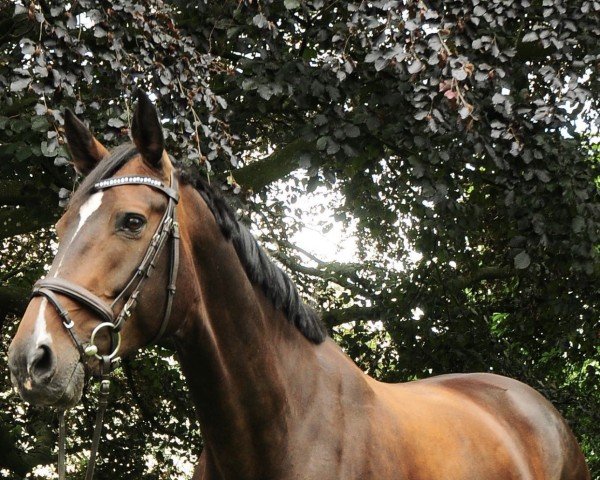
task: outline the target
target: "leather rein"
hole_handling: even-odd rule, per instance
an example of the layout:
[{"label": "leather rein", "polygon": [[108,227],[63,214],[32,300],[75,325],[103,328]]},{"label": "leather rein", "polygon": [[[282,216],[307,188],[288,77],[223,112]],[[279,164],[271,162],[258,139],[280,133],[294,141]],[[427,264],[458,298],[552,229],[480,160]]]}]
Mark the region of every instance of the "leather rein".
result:
[{"label": "leather rein", "polygon": [[[85,369],[90,369],[87,360],[92,357],[100,361],[100,393],[91,450],[86,472],[85,480],[91,480],[93,476],[104,415],[107,404],[110,385],[109,376],[119,362],[117,355],[121,342],[120,332],[135,308],[142,288],[156,266],[156,262],[170,237],[171,245],[169,260],[169,275],[167,287],[167,295],[162,322],[152,342],[158,341],[164,333],[168,324],[172,309],[179,263],[179,227],[176,214],[176,208],[179,198],[179,190],[176,176],[172,173],[170,186],[155,178],[137,175],[113,177],[94,183],[93,190],[100,191],[124,185],[143,185],[151,187],[163,193],[168,199],[168,204],[161,220],[139,265],[125,286],[110,305],[86,288],[59,277],[52,277],[39,280],[33,287],[32,296],[43,296],[54,306],[77,349]],[[60,302],[57,293],[69,297],[95,313],[102,320],[92,331],[89,342],[82,342],[73,330],[74,323],[68,311]],[[59,412],[59,444],[58,467],[59,480],[65,480],[66,468],[65,453],[66,439],[64,411]],[[102,355],[95,344],[96,336],[103,329],[108,329],[110,334],[110,353]],[[114,313],[115,306],[124,301],[118,314]]]}]

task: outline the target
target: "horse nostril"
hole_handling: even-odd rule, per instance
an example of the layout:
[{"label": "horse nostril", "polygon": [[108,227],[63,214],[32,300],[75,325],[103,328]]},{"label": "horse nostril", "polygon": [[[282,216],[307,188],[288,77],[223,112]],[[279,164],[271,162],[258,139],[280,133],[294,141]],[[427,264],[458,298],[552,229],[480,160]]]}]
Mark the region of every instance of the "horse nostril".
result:
[{"label": "horse nostril", "polygon": [[28,370],[33,380],[38,383],[45,383],[49,381],[55,373],[56,365],[54,354],[48,345],[39,345],[30,356],[29,361]]}]

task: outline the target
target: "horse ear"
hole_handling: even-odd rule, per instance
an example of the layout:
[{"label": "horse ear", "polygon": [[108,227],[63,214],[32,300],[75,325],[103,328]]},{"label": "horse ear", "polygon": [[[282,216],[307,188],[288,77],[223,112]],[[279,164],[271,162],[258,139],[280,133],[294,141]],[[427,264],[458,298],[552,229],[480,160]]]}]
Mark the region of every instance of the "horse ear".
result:
[{"label": "horse ear", "polygon": [[67,140],[67,144],[70,151],[73,163],[77,172],[83,175],[87,175],[109,152],[91,133],[82,121],[78,119],[72,111],[67,109],[65,113],[65,132]]},{"label": "horse ear", "polygon": [[157,169],[161,169],[164,149],[164,140],[163,133],[156,109],[148,97],[142,90],[138,90],[138,103],[133,117],[131,130],[133,140],[144,161],[153,168]]}]

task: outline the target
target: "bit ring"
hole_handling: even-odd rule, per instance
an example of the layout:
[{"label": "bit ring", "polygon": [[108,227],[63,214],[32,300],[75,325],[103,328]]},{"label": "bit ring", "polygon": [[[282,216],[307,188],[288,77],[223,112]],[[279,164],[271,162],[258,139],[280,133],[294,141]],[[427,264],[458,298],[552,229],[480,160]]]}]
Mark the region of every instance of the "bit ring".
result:
[{"label": "bit ring", "polygon": [[[90,346],[95,346],[95,338],[98,332],[103,328],[110,328],[114,330],[116,328],[114,324],[110,322],[104,322],[97,325],[92,332],[89,343]],[[120,332],[116,332],[117,340],[117,344],[112,352],[108,355],[101,356],[97,353],[93,354],[97,359],[102,360],[104,356],[111,360],[116,356],[120,348],[121,344],[121,337]]]}]

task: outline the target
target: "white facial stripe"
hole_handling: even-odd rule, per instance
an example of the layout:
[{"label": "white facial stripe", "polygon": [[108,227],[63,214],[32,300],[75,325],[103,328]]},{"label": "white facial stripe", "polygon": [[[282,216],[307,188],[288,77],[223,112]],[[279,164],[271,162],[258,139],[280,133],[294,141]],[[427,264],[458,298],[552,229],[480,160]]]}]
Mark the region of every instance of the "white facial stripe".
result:
[{"label": "white facial stripe", "polygon": [[76,230],[71,240],[72,241],[78,233],[89,217],[100,207],[102,200],[103,195],[104,191],[100,191],[91,195],[87,201],[80,207],[79,214],[79,222]]},{"label": "white facial stripe", "polygon": [[85,203],[80,207],[79,214],[79,221],[76,230],[70,239],[68,244],[63,251],[63,254],[54,272],[53,277],[57,277],[68,248],[77,235],[80,230],[91,215],[101,206],[104,191],[100,191],[91,195]]},{"label": "white facial stripe", "polygon": [[48,345],[52,344],[52,339],[47,329],[46,319],[45,316],[45,312],[48,302],[47,298],[42,298],[39,308],[34,328],[33,337],[37,348],[38,347],[43,344]]}]

